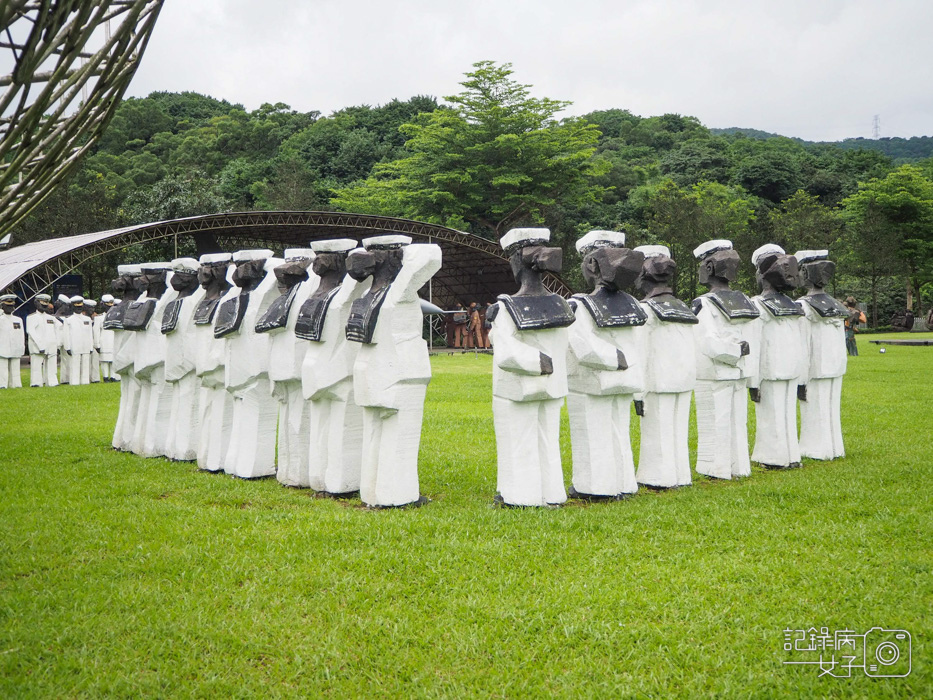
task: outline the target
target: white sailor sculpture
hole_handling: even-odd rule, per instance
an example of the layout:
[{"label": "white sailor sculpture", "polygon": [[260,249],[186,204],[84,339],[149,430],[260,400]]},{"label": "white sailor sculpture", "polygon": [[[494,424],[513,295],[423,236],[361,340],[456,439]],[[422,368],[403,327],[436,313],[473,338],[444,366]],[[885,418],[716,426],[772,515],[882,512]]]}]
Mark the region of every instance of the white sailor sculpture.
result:
[{"label": "white sailor sculpture", "polygon": [[730,241],[718,239],[705,242],[693,251],[699,262],[699,282],[708,287],[709,292],[693,300],[693,310],[699,320],[696,332],[696,359],[697,377],[695,396],[698,441],[696,472],[718,479],[749,476],[751,472],[747,436],[747,382],[750,371],[757,370],[759,340],[757,336],[759,311],[753,302],[741,291],[730,289],[729,284],[736,279],[741,259]]},{"label": "white sailor sculpture", "polygon": [[426,502],[420,495],[418,473],[418,456],[426,391],[431,375],[427,345],[423,337],[423,316],[417,291],[441,268],[441,248],[434,244],[411,244],[409,236],[383,235],[362,240],[365,252],[348,256],[347,273],[360,282],[372,277],[370,290],[352,304],[346,330],[348,341],[360,343],[353,371],[353,389],[356,403],[363,408],[363,432],[360,494],[363,502],[372,507],[393,507]]},{"label": "white sailor sculpture", "polygon": [[195,371],[200,387],[198,417],[199,435],[197,439],[197,464],[200,469],[215,472],[223,469],[232,426],[232,397],[226,390],[224,382],[224,357],[225,341],[221,338],[215,338],[213,326],[218,306],[225,295],[231,288],[232,256],[228,253],[203,254],[199,260],[198,281],[205,293],[194,310],[190,335],[195,354]]},{"label": "white sailor sculpture", "polygon": [[186,257],[172,260],[171,286],[175,291],[175,296],[168,302],[162,315],[160,331],[165,337],[164,380],[170,388],[171,404],[166,431],[164,455],[171,459],[179,461],[194,461],[197,457],[200,432],[199,417],[199,404],[200,382],[195,371],[197,348],[194,338],[195,328],[192,322],[195,311],[204,295],[204,290],[199,284],[198,275],[200,266],[197,259]]},{"label": "white sailor sculpture", "polygon": [[9,388],[18,388],[22,386],[20,370],[21,358],[24,353],[25,343],[24,323],[21,318],[13,314],[16,307],[17,298],[15,294],[0,295],[0,389]]},{"label": "white sailor sculpture", "polygon": [[688,485],[692,482],[689,456],[688,431],[691,394],[696,384],[695,327],[698,321],[689,306],[674,296],[671,285],[676,266],[667,247],[662,245],[648,245],[635,248],[646,256],[637,285],[644,296],[641,302],[648,317],[644,330],[646,364],[644,404],[642,408],[639,462],[636,474],[638,483],[655,488],[670,488]]},{"label": "white sailor sculpture", "polygon": [[356,241],[348,238],[311,242],[315,256],[311,270],[320,279],[315,291],[300,307],[294,333],[307,344],[302,366],[302,391],[304,399],[308,401],[309,427],[313,442],[308,451],[308,482],[312,489],[331,496],[344,497],[360,490],[363,419],[362,409],[353,401],[353,367],[360,344],[347,341],[346,330],[352,304],[369,289],[369,277],[360,283],[345,273],[347,256],[356,248]]},{"label": "white sailor sculpture", "polygon": [[57,323],[58,355],[58,360],[57,364],[60,372],[60,384],[70,384],[69,371],[70,361],[64,347],[65,335],[65,331],[64,320],[73,313],[71,306],[69,297],[63,294],[59,294],[55,301],[53,315]]},{"label": "white sailor sculpture", "polygon": [[133,373],[133,366],[136,344],[136,333],[123,330],[123,323],[125,315],[131,304],[137,300],[144,290],[144,283],[140,265],[119,265],[117,271],[119,277],[112,282],[112,290],[121,300],[106,313],[102,329],[114,331],[114,346],[112,368],[113,372],[120,377],[121,393],[118,415],[112,442],[114,449],[125,451],[129,449],[132,440],[137,412],[139,407],[140,385]]},{"label": "white sailor sculpture", "polygon": [[307,274],[315,253],[309,248],[291,248],[284,251],[285,261],[273,269],[279,294],[256,324],[256,332],[268,334],[270,341],[269,377],[272,394],[279,403],[278,426],[278,440],[276,478],[282,485],[300,488],[308,488],[308,448],[313,436],[308,431],[308,416],[301,388],[301,370],[307,343],[294,333],[300,307],[317,286],[319,277]]},{"label": "white sailor sculpture", "polygon": [[584,279],[594,290],[589,294],[576,294],[571,301],[576,319],[569,329],[568,378],[569,393],[567,400],[573,461],[571,497],[590,499],[620,498],[635,493],[638,489],[630,438],[630,407],[635,394],[644,391],[641,329],[647,317],[639,302],[623,290],[634,282],[641,270],[644,254],[625,248],[625,233],[610,231],[591,231],[577,241],[576,249],[583,257],[582,270]]},{"label": "white sailor sculpture", "polygon": [[273,269],[283,260],[274,257],[271,250],[241,250],[232,255],[236,268],[231,278],[235,286],[225,295],[215,316],[214,337],[225,339],[224,358],[225,385],[233,400],[233,416],[229,444],[224,464],[226,472],[245,479],[274,475],[275,470],[276,432],[279,403],[272,397],[268,373],[270,345],[268,335],[255,333],[255,325],[278,295]]},{"label": "white sailor sculpture", "polygon": [[90,381],[90,357],[93,346],[93,330],[92,321],[84,312],[84,300],[82,296],[76,295],[69,300],[73,313],[63,319],[63,344],[67,358],[69,381],[71,385],[87,385]]},{"label": "white sailor sculpture", "polygon": [[767,468],[779,469],[800,466],[800,451],[797,435],[796,412],[796,398],[805,395],[804,375],[805,371],[804,312],[800,305],[785,294],[797,286],[798,268],[796,259],[774,244],[766,244],[755,251],[752,255],[762,293],[752,299],[760,311],[760,348],[758,370],[750,373],[749,390],[756,412],[756,437],[751,459]]},{"label": "white sailor sculpture", "polygon": [[26,317],[26,330],[28,338],[28,348],[30,356],[30,386],[35,387],[41,387],[46,386],[53,387],[58,385],[57,368],[57,358],[59,331],[55,320],[50,310],[51,297],[47,294],[38,294],[34,299],[35,311]]},{"label": "white sailor sculpture", "polygon": [[805,312],[804,334],[806,343],[805,357],[806,383],[805,400],[800,402],[800,431],[799,444],[801,456],[823,460],[829,460],[844,456],[840,410],[842,379],[847,367],[844,321],[850,312],[834,298],[824,292],[824,287],[831,281],[836,264],[829,260],[827,250],[811,251],[799,251],[795,254],[800,270],[800,278],[808,293],[797,300]]},{"label": "white sailor sculpture", "polygon": [[497,453],[497,499],[509,506],[541,506],[561,504],[566,501],[559,444],[560,407],[568,392],[567,373],[568,326],[574,322],[574,313],[565,299],[547,291],[542,282],[542,273],[561,271],[562,249],[546,246],[551,234],[547,228],[518,228],[511,230],[500,239],[500,244],[509,256],[511,269],[519,288],[514,295],[500,295],[497,302],[487,312],[493,346],[493,411]]},{"label": "white sailor sculpture", "polygon": [[104,323],[107,315],[116,302],[112,294],[104,294],[101,299],[101,309],[95,318],[95,325],[98,334],[99,342],[100,369],[102,381],[107,382],[117,381],[118,375],[112,370],[114,351],[114,333],[113,329],[105,327]]},{"label": "white sailor sculpture", "polygon": [[84,313],[91,320],[92,342],[92,346],[89,358],[89,379],[90,383],[100,383],[101,378],[100,363],[100,329],[102,321],[102,317],[97,312],[97,302],[92,299],[85,299],[84,306]]}]

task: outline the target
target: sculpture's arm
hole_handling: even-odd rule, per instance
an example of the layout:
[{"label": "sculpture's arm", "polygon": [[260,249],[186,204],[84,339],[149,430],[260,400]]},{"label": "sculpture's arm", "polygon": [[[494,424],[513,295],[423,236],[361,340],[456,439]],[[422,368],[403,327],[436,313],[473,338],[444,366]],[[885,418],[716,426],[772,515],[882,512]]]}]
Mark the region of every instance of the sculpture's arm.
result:
[{"label": "sculpture's arm", "polygon": [[442,254],[440,246],[433,244],[413,244],[405,247],[403,251],[402,267],[396,278],[392,283],[389,294],[403,302],[417,301],[418,297],[417,292],[440,269],[442,261]]},{"label": "sculpture's arm", "polygon": [[627,369],[628,364],[618,347],[601,337],[591,322],[587,324],[587,319],[581,318],[580,314],[589,314],[578,306],[577,313],[577,320],[569,327],[569,347],[580,364],[588,368],[596,370],[612,370]]},{"label": "sculpture's arm", "polygon": [[552,360],[537,348],[519,339],[517,335],[518,331],[507,311],[503,310],[497,314],[493,323],[494,343],[494,362],[496,366],[505,371],[525,375],[532,375],[537,376],[550,373],[547,369]]},{"label": "sculpture's arm", "polygon": [[731,338],[726,338],[720,333],[721,325],[713,315],[719,312],[711,308],[711,303],[700,309],[701,321],[697,329],[697,340],[701,352],[714,362],[732,366],[736,366],[742,356],[742,345]]}]

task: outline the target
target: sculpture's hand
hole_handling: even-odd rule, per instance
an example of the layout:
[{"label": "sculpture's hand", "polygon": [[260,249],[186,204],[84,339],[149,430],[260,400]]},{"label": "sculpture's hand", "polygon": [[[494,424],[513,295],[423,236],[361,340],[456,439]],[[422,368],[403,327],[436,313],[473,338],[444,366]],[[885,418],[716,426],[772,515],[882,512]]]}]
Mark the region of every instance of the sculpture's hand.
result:
[{"label": "sculpture's hand", "polygon": [[72,351],[70,350],[66,350],[66,354],[69,356],[73,355],[72,354]]},{"label": "sculpture's hand", "polygon": [[746,356],[750,354],[750,349],[749,345],[747,341],[742,341],[738,344],[740,344],[740,356]]},{"label": "sculpture's hand", "polygon": [[617,364],[619,370],[624,370],[628,369],[628,364],[623,352],[617,349],[616,356],[617,354],[617,360],[618,366]]},{"label": "sculpture's hand", "polygon": [[750,386],[749,391],[750,400],[756,403],[760,402],[760,390],[757,388],[751,388]]},{"label": "sculpture's hand", "polygon": [[644,401],[635,399],[634,402],[634,406],[636,415],[640,417],[644,417],[645,413],[644,412]]},{"label": "sculpture's hand", "polygon": [[541,370],[541,375],[548,375],[553,374],[553,363],[552,358],[547,355],[543,353],[539,353],[539,357]]},{"label": "sculpture's hand", "polygon": [[807,401],[807,389],[806,385],[797,385],[797,397],[799,401]]}]

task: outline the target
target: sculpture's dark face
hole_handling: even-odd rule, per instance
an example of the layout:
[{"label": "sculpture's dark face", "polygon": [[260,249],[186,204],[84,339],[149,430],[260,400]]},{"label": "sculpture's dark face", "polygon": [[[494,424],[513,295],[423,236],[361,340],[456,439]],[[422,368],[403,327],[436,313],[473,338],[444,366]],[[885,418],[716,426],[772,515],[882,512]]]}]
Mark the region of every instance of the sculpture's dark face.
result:
[{"label": "sculpture's dark face", "polygon": [[778,255],[772,264],[766,270],[761,277],[768,282],[773,288],[781,292],[792,290],[798,286],[799,271],[797,261],[793,255]]},{"label": "sculpture's dark face", "polygon": [[147,291],[149,283],[148,276],[146,275],[140,275],[132,278],[132,288],[139,292],[141,294]]},{"label": "sculpture's dark face", "polygon": [[199,273],[175,272],[170,281],[171,287],[177,291],[191,290],[199,281]]},{"label": "sculpture's dark face", "polygon": [[45,313],[48,308],[48,302],[44,300],[34,299],[34,305],[37,311],[41,313]]},{"label": "sculpture's dark face", "polygon": [[346,262],[346,266],[347,274],[356,281],[361,282],[373,275],[376,269],[377,260],[374,254],[368,251],[364,251],[348,256]]},{"label": "sculpture's dark face", "polygon": [[252,260],[238,264],[232,276],[233,282],[236,286],[243,287],[247,287],[261,279],[264,274],[264,269],[265,260]]},{"label": "sculpture's dark face", "polygon": [[199,268],[197,275],[197,280],[201,287],[208,287],[215,278],[213,270],[215,266],[202,264]]},{"label": "sculpture's dark face", "polygon": [[612,291],[625,288],[633,284],[640,273],[644,260],[643,253],[626,248],[604,247],[595,249],[585,256],[582,268],[584,277],[590,286],[603,286]]},{"label": "sculpture's dark face", "polygon": [[320,277],[337,272],[341,277],[346,271],[346,257],[341,253],[319,253],[314,259],[311,266],[313,273]]},{"label": "sculpture's dark face", "polygon": [[802,278],[807,281],[815,287],[821,289],[831,282],[835,269],[835,263],[828,260],[822,260],[804,264],[801,269]]},{"label": "sculpture's dark face", "polygon": [[273,272],[277,281],[277,287],[280,294],[284,294],[295,286],[308,279],[307,269],[311,263],[308,259],[303,261],[295,261],[283,263],[275,268]]},{"label": "sculpture's dark face", "polygon": [[738,253],[731,249],[718,251],[709,256],[700,263],[698,276],[700,284],[707,284],[712,277],[716,277],[731,282],[736,279],[741,261]]},{"label": "sculpture's dark face", "polygon": [[3,313],[10,316],[13,312],[16,304],[3,303],[0,304],[0,308],[2,308]]}]

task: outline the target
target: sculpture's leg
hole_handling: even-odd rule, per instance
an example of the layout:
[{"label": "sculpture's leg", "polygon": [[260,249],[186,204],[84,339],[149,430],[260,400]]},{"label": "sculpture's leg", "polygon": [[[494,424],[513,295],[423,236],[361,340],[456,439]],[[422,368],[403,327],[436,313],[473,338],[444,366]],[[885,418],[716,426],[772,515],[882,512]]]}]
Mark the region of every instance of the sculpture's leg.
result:
[{"label": "sculpture's leg", "polygon": [[566,502],[567,496],[564,485],[560,449],[560,408],[563,403],[563,399],[541,400],[539,407],[538,430],[539,450],[542,466],[542,492],[545,503],[552,505],[560,504]]},{"label": "sculpture's leg", "polygon": [[383,421],[381,416],[383,408],[363,406],[363,435],[360,495],[364,503],[371,504],[376,503],[376,479],[378,471],[382,428]]},{"label": "sculpture's leg", "polygon": [[691,468],[689,454],[689,416],[692,391],[685,391],[673,395],[674,401],[673,426],[674,438],[674,453],[677,483],[678,486],[690,485],[692,481]]},{"label": "sculpture's leg", "polygon": [[[279,447],[277,478],[283,485],[304,488],[309,487],[309,446],[312,433],[308,429],[309,418],[305,400],[302,395],[300,382],[289,381],[285,387],[285,401],[280,405],[279,428]],[[283,432],[285,447],[283,461]]]},{"label": "sculpture's leg", "polygon": [[841,393],[843,376],[832,378],[832,385],[830,395],[830,408],[831,418],[830,423],[832,436],[833,450],[833,458],[845,457],[845,453],[841,424]]},{"label": "sculpture's leg", "polygon": [[235,444],[231,444],[227,462],[232,465],[232,473],[241,478],[256,478],[273,475],[275,470],[276,431],[279,402],[270,395],[268,378],[262,375],[249,387],[236,392],[233,432]]},{"label": "sculpture's leg", "polygon": [[233,437],[233,400],[231,395],[222,387],[205,387],[202,397],[205,407],[201,422],[201,435],[199,440],[198,463],[199,468],[210,471],[219,471],[224,469],[225,460]]},{"label": "sculpture's leg", "polygon": [[[361,496],[368,506],[398,506],[416,502],[420,497],[418,474],[418,461],[426,384],[399,384],[394,388],[398,409],[380,409],[378,420],[379,444],[375,462],[375,474],[363,475],[362,481],[373,489],[364,498],[361,485]],[[368,458],[363,468],[372,467],[372,462]]]},{"label": "sculpture's leg", "polygon": [[639,463],[636,475],[638,483],[658,488],[669,488],[677,486],[676,438],[674,427],[676,404],[676,394],[647,392],[644,399],[644,416],[641,420],[641,433]]},{"label": "sculpture's leg", "polygon": [[361,485],[361,473],[363,434],[363,410],[353,402],[352,385],[347,399],[334,402],[332,410],[330,426],[331,430],[328,467],[325,477],[325,490],[332,493],[347,493],[359,490]]},{"label": "sculpture's leg", "polygon": [[519,402],[493,396],[493,410],[497,455],[497,490],[506,504],[524,506],[546,506],[543,484],[543,469],[539,432],[539,407],[537,401]]},{"label": "sculpture's leg", "polygon": [[51,353],[51,354],[44,356],[46,370],[46,376],[45,381],[47,386],[53,387],[58,385],[58,378],[57,353]]},{"label": "sculpture's leg", "polygon": [[90,354],[90,378],[89,376],[90,383],[100,383],[100,355],[96,350],[92,350]]},{"label": "sculpture's leg", "polygon": [[41,387],[45,385],[44,379],[45,367],[44,356],[37,354],[30,354],[30,387]]},{"label": "sculpture's leg", "polygon": [[132,420],[132,435],[129,442],[129,450],[135,454],[142,454],[145,446],[145,432],[147,427],[149,407],[152,391],[152,383],[147,379],[139,380],[139,396],[135,414]]},{"label": "sculpture's leg", "polygon": [[732,420],[731,412],[732,402],[731,388],[728,383],[709,380],[697,380],[695,390],[696,419],[697,429],[697,454],[696,471],[701,474],[720,479],[731,479],[731,454],[732,442],[731,438]]},{"label": "sculpture's leg", "polygon": [[746,380],[729,381],[731,389],[732,407],[732,450],[731,471],[732,477],[745,477],[751,475],[751,471],[748,442],[747,413],[748,402]]},{"label": "sculpture's leg", "polygon": [[[625,492],[626,487],[637,489],[631,457],[631,449],[628,437],[629,421],[628,408],[630,401],[618,396],[601,396],[580,394],[571,392],[567,399],[573,461],[572,484],[577,493],[599,496],[615,496]],[[631,467],[631,481],[626,480],[626,466]],[[625,464],[626,446],[630,464]],[[625,403],[625,410],[621,410],[621,403]]]},{"label": "sculpture's leg", "polygon": [[61,368],[61,384],[70,384],[69,370],[70,372],[70,357],[62,348],[59,352],[60,358],[59,364]]},{"label": "sculpture's leg", "polygon": [[0,357],[0,389],[5,389],[10,388],[10,364],[7,358]]},{"label": "sculpture's leg", "polygon": [[[317,491],[326,491],[325,476],[328,470],[333,436],[330,424],[331,417],[336,418],[334,402],[327,399],[318,399],[309,401],[308,415],[309,433],[315,437],[315,448],[309,449],[307,469],[309,487]],[[338,435],[338,439],[342,439],[342,435]]]},{"label": "sculpture's leg", "polygon": [[100,361],[100,365],[101,377],[103,381],[108,381],[111,377],[111,371],[112,363],[108,361]]},{"label": "sculpture's leg", "polygon": [[799,401],[800,415],[800,432],[799,441],[800,451],[802,455],[810,458],[822,460],[832,459],[832,440],[830,414],[830,380],[822,379],[811,379],[807,385],[807,401]]}]

